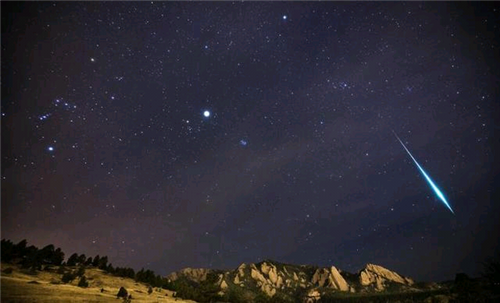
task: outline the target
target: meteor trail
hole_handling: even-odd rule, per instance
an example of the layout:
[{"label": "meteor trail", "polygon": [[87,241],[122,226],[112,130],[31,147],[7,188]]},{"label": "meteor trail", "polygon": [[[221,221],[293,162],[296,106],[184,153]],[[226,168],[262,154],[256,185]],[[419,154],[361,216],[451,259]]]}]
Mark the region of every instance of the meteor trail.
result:
[{"label": "meteor trail", "polygon": [[403,147],[412,159],[418,168],[432,188],[436,194],[449,210],[454,214],[454,212],[449,204],[446,199],[444,195],[434,183],[424,170],[419,164],[406,147],[402,141],[393,130],[394,134]]}]

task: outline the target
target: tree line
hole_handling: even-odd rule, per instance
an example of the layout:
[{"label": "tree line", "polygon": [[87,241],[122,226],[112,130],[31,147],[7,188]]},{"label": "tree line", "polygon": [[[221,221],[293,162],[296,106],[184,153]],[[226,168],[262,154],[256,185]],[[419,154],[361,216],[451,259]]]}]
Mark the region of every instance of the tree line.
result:
[{"label": "tree line", "polygon": [[23,268],[34,270],[42,270],[43,267],[51,266],[59,266],[63,267],[68,266],[84,268],[91,266],[103,270],[108,273],[120,277],[124,277],[133,279],[138,282],[142,282],[148,284],[153,287],[158,287],[169,288],[169,284],[167,279],[156,274],[151,270],[144,270],[144,267],[136,273],[133,268],[125,267],[114,267],[109,261],[107,256],[102,256],[88,257],[84,254],[73,253],[65,262],[65,255],[61,248],[55,248],[55,245],[50,244],[40,249],[33,245],[28,246],[26,238],[15,245],[11,240],[1,239],[1,261],[7,263],[18,264]]},{"label": "tree line", "polygon": [[37,270],[41,270],[42,265],[61,265],[64,260],[64,252],[59,248],[55,249],[54,245],[50,244],[41,249],[39,249],[32,245],[28,247],[26,239],[14,244],[9,240],[2,239],[1,244],[1,262],[20,264],[23,268],[31,268]]}]

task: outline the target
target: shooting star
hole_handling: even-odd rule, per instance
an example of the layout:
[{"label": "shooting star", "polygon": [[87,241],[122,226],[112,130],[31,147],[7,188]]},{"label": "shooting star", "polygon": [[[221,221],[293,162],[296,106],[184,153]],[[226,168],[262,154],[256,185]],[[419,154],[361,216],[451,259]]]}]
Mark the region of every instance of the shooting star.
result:
[{"label": "shooting star", "polygon": [[447,201],[444,195],[439,189],[428,175],[415,159],[407,148],[402,141],[393,130],[394,134],[403,147],[412,159],[431,187],[439,198],[452,213],[454,214],[453,210]]}]

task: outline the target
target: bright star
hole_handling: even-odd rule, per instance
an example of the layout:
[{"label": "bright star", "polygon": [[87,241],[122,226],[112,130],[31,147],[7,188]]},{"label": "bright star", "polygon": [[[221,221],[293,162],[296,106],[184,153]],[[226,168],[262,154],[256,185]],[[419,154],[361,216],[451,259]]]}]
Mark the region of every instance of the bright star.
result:
[{"label": "bright star", "polygon": [[205,110],[203,114],[204,116],[208,118],[210,115],[211,113],[209,112],[211,111]]},{"label": "bright star", "polygon": [[46,149],[48,149],[48,151],[54,151],[54,147],[50,146]]},{"label": "bright star", "polygon": [[240,145],[245,146],[249,143],[245,140],[243,139],[242,139],[240,141]]},{"label": "bright star", "polygon": [[287,15],[283,15],[282,19],[283,17],[283,20],[286,20],[287,19]]}]

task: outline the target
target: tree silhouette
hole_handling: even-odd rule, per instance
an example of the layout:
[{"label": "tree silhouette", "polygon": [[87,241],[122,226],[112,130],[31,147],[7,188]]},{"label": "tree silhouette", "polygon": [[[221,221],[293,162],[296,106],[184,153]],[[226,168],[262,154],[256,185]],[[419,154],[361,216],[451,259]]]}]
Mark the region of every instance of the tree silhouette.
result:
[{"label": "tree silhouette", "polygon": [[85,265],[87,266],[91,266],[93,261],[92,257],[88,257],[86,261],[85,260]]},{"label": "tree silhouette", "polygon": [[80,264],[85,265],[87,259],[85,255],[86,254],[81,254],[78,258],[78,259],[77,263]]},{"label": "tree silhouette", "polygon": [[92,266],[97,267],[99,264],[100,259],[99,255],[96,255],[93,260],[92,262]]},{"label": "tree silhouette", "polygon": [[105,270],[107,269],[108,257],[106,256],[104,256],[100,258],[98,263],[97,266],[100,269]]},{"label": "tree silhouette", "polygon": [[119,292],[117,294],[117,298],[126,298],[128,297],[128,293],[126,289],[124,287],[120,287]]},{"label": "tree silhouette", "polygon": [[85,276],[81,276],[81,277],[78,283],[78,286],[81,287],[85,288],[89,286],[89,283],[87,281]]},{"label": "tree silhouette", "polygon": [[54,252],[52,256],[52,264],[57,265],[61,265],[64,259],[64,252],[62,252],[61,248],[57,248]]},{"label": "tree silhouette", "polygon": [[78,261],[78,255],[79,254],[75,253],[73,254],[72,254],[69,258],[67,262],[67,266],[75,266]]},{"label": "tree silhouette", "polygon": [[41,263],[48,264],[52,264],[53,258],[54,252],[55,254],[55,249],[54,245],[50,244],[41,249],[38,253],[38,258]]},{"label": "tree silhouette", "polygon": [[24,249],[24,253],[20,256],[22,259],[21,264],[23,268],[30,268],[34,270],[41,270],[42,261],[40,252],[37,247],[36,247],[32,245]]},{"label": "tree silhouette", "polygon": [[29,251],[27,247],[27,241],[28,240],[24,239],[23,240],[16,244],[13,249],[14,258],[16,258],[21,259],[21,263],[24,263],[24,258],[28,255]]},{"label": "tree silhouette", "polygon": [[25,252],[27,245],[27,241],[28,240],[24,239],[15,245],[15,253],[19,256],[25,254]]},{"label": "tree silhouette", "polygon": [[9,240],[2,239],[1,242],[1,261],[4,262],[10,263],[12,260],[14,256],[14,251],[15,247],[13,243]]},{"label": "tree silhouette", "polygon": [[80,277],[84,275],[85,271],[85,267],[84,265],[80,265],[76,273],[76,276],[80,276]]},{"label": "tree silhouette", "polygon": [[74,280],[76,277],[73,273],[69,272],[63,274],[61,279],[63,283],[68,283]]}]

